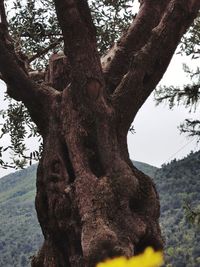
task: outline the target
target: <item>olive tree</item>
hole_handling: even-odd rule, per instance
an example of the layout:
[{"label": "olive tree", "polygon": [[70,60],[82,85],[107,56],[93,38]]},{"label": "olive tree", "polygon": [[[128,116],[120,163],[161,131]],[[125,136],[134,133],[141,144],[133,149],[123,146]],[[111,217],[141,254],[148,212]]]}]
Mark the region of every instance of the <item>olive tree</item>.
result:
[{"label": "olive tree", "polygon": [[[147,246],[151,246],[158,250],[164,248],[159,225],[159,199],[153,181],[135,168],[129,158],[127,147],[127,133],[138,111],[161,79],[181,38],[196,16],[200,7],[200,0],[141,0],[138,14],[114,44],[102,55],[100,47],[102,40],[95,37],[97,33],[91,14],[91,10],[86,0],[66,0],[40,1],[40,3],[55,6],[56,16],[61,30],[57,33],[64,42],[63,49],[64,55],[56,52],[49,58],[48,69],[37,71],[30,63],[46,51],[38,54],[26,47],[27,43],[13,40],[14,31],[7,21],[3,0],[0,3],[0,70],[2,79],[6,82],[8,96],[24,104],[43,139],[43,150],[39,163],[37,174],[36,210],[45,241],[37,256],[32,259],[32,267],[53,266],[94,267],[96,263],[108,257],[119,255],[131,256],[140,252]],[[35,34],[42,36],[46,33],[38,24],[34,24]],[[50,16],[48,25],[54,25],[54,13],[47,12],[46,17]],[[49,38],[49,45],[51,49],[58,40]],[[30,31],[22,32],[19,37],[31,35]],[[122,2],[126,5],[129,1],[104,1],[105,3]],[[98,7],[100,12],[107,12],[102,10]]]}]

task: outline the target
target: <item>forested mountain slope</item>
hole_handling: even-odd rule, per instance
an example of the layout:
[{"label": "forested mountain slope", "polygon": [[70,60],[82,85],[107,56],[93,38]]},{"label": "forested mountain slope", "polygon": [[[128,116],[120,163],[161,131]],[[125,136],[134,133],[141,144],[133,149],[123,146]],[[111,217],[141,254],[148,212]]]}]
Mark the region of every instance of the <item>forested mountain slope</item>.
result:
[{"label": "forested mountain slope", "polygon": [[8,175],[1,179],[0,180],[0,266],[5,267],[10,267],[17,266],[15,267],[29,266],[28,262],[30,262],[29,257],[33,255],[41,244],[42,238],[41,232],[37,220],[34,206],[35,186],[35,178],[36,166],[31,166],[30,168]]},{"label": "forested mountain slope", "polygon": [[155,173],[155,181],[157,185],[157,188],[160,194],[161,206],[161,223],[166,242],[166,261],[172,265],[168,266],[179,267],[200,267],[200,226],[196,226],[188,222],[186,219],[184,207],[185,203],[189,203],[196,207],[200,206],[200,151],[195,153],[191,153],[188,157],[178,161],[174,160],[169,164],[164,166]]},{"label": "forested mountain slope", "polygon": [[[164,166],[160,170],[154,167],[144,163],[138,162],[133,162],[136,167],[154,178],[161,198],[161,224],[165,235],[166,243],[167,261],[174,267],[200,267],[200,237],[198,229],[186,222],[183,207],[185,199],[196,205],[200,202],[200,152],[190,155],[185,159],[178,161],[174,161],[169,164]],[[0,179],[0,266],[9,267],[31,266],[27,263],[30,262],[29,257],[37,251],[42,241],[42,235],[36,217],[34,206],[35,184],[35,176],[36,166],[32,166],[27,169],[17,172]]]}]

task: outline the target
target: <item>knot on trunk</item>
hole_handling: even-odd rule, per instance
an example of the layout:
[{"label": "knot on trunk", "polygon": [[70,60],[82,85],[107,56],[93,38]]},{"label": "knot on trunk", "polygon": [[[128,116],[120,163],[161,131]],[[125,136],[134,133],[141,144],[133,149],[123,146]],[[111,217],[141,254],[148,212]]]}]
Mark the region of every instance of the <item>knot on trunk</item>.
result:
[{"label": "knot on trunk", "polygon": [[89,79],[86,86],[86,93],[88,97],[92,100],[97,100],[100,95],[102,92],[102,86],[100,82],[98,80],[94,79]]}]

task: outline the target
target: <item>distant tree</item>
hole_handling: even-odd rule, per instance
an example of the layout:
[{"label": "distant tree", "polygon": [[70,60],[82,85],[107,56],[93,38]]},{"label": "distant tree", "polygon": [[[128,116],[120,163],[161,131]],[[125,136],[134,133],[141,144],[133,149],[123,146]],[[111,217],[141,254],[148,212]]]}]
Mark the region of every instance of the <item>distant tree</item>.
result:
[{"label": "distant tree", "polygon": [[[182,36],[197,15],[200,5],[199,0],[166,0],[140,1],[140,11],[114,45],[99,58],[108,45],[104,40],[104,32],[106,38],[110,37],[109,42],[114,41],[124,24],[120,17],[131,1],[103,1],[99,4],[92,0],[90,8],[86,0],[26,1],[25,9],[19,0],[14,2],[14,9],[10,14],[11,18],[8,24],[3,0],[0,4],[1,21],[0,26],[0,75],[7,85],[7,92],[10,97],[23,103],[43,140],[42,152],[37,173],[36,210],[45,240],[43,246],[36,257],[32,261],[32,266],[71,266],[76,267],[81,266],[94,267],[97,262],[106,258],[121,255],[129,256],[140,252],[147,246],[152,246],[156,249],[161,249],[163,245],[158,221],[159,217],[159,199],[152,180],[132,166],[127,149],[127,133],[138,111],[161,79]],[[24,124],[24,111],[22,106],[12,118],[8,131],[14,136],[13,129],[22,130],[18,147],[14,147],[18,139],[11,144],[11,148],[18,149],[22,156],[25,149],[22,141],[26,133],[25,124],[30,122],[28,118]],[[110,18],[115,18],[115,13],[123,25],[118,28],[119,21],[112,25]],[[109,18],[105,21],[97,19],[100,12]],[[54,53],[48,62],[48,54],[53,48]],[[13,125],[21,117],[17,128]],[[98,28],[100,38],[96,40]],[[64,51],[64,55],[59,53],[60,49]],[[100,27],[95,28],[93,22]],[[43,60],[37,59],[43,56]],[[95,16],[93,20],[91,14]]]},{"label": "distant tree", "polygon": [[199,225],[200,223],[200,208],[198,207],[192,207],[190,203],[186,202],[185,201],[184,208],[185,212],[187,221],[193,224],[195,224]]}]

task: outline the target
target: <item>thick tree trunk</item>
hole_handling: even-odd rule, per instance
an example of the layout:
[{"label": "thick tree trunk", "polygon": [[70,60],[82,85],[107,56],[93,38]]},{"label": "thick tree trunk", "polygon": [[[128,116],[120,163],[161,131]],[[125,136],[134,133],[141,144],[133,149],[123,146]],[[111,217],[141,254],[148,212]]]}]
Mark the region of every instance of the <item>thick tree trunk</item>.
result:
[{"label": "thick tree trunk", "polygon": [[[159,224],[159,201],[154,184],[151,179],[134,168],[128,158],[127,147],[118,143],[119,138],[116,129],[115,115],[112,105],[101,96],[94,106],[93,101],[96,96],[96,91],[99,90],[97,81],[91,80],[88,85],[86,94],[81,101],[73,95],[73,88],[69,86],[51,99],[49,124],[44,137],[44,152],[38,168],[37,177],[37,185],[36,208],[40,224],[44,235],[45,241],[38,255],[34,257],[32,263],[32,267],[60,267],[64,266],[75,267],[94,267],[96,263],[110,257],[121,255],[131,256],[140,252],[147,246],[152,246],[156,249],[162,249],[163,245]],[[88,105],[82,105],[85,101]]]}]

